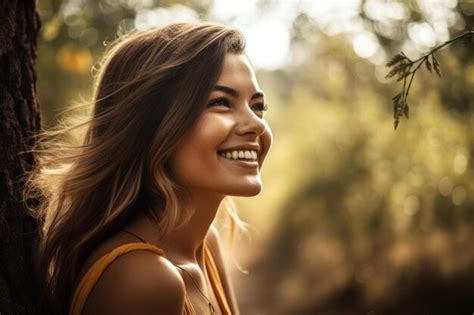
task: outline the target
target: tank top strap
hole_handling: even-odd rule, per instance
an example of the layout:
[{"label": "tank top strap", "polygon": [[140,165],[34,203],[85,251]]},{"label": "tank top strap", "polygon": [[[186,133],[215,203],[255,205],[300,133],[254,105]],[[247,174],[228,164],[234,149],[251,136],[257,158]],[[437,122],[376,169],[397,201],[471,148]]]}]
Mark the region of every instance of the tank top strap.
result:
[{"label": "tank top strap", "polygon": [[[142,242],[140,243],[130,243],[119,246],[103,256],[93,264],[82,278],[75,290],[70,309],[70,315],[81,315],[86,302],[89,295],[102,274],[109,265],[120,256],[132,251],[139,250],[145,250],[153,252],[159,256],[166,257],[165,252],[161,249],[152,244],[148,243],[136,234],[125,230],[122,231],[134,236]],[[215,293],[221,310],[224,315],[231,315],[230,309],[222,284],[213,256],[212,250],[209,247],[207,240],[204,243],[205,267],[210,279],[212,288]],[[183,315],[196,315],[196,313],[186,292],[183,311]]]},{"label": "tank top strap", "polygon": [[217,267],[213,258],[212,250],[210,249],[206,239],[204,242],[204,248],[205,262],[206,270],[209,276],[212,288],[215,294],[219,304],[221,310],[223,315],[230,315],[232,314],[224,291]]},{"label": "tank top strap", "polygon": [[[222,284],[213,256],[212,250],[209,247],[208,242],[205,238],[204,243],[205,266],[207,271],[209,275],[212,288],[216,295],[220,308],[224,315],[231,315],[230,308]],[[196,314],[191,302],[190,301],[187,294],[185,294],[184,314]],[[122,231],[131,235],[142,241],[144,243],[148,243],[140,237],[134,233],[126,230],[122,230]]]},{"label": "tank top strap", "polygon": [[99,279],[109,265],[119,257],[132,251],[141,250],[149,251],[161,256],[166,257],[164,251],[154,245],[147,243],[129,243],[117,247],[110,252],[104,255],[93,264],[82,278],[75,290],[72,301],[70,311],[70,315],[81,315],[87,299],[92,290]]}]

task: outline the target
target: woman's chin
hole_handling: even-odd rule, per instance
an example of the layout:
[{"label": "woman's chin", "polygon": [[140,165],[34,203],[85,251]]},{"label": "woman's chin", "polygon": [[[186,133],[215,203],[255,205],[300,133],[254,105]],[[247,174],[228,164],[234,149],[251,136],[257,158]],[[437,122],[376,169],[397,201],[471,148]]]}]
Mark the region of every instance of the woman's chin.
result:
[{"label": "woman's chin", "polygon": [[262,190],[262,185],[260,184],[258,185],[248,185],[239,189],[237,189],[231,193],[227,194],[233,196],[248,197],[252,197],[258,195]]}]

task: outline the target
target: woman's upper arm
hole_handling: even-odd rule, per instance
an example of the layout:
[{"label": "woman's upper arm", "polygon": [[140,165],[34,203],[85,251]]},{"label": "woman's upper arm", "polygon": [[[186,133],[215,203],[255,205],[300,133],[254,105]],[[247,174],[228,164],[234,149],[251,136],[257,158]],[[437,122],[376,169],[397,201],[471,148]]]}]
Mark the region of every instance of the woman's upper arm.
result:
[{"label": "woman's upper arm", "polygon": [[213,254],[217,269],[222,282],[223,288],[228,298],[232,313],[237,315],[240,314],[237,301],[235,295],[229,273],[226,267],[226,263],[224,260],[223,250],[222,248],[220,235],[217,229],[214,225],[211,225],[207,237],[208,243]]},{"label": "woman's upper arm", "polygon": [[87,315],[113,315],[128,314],[145,315],[160,314],[181,315],[184,307],[185,288],[184,283],[180,275],[172,265],[165,259],[153,253],[144,251],[134,251],[120,257],[109,266],[102,275],[89,296],[82,314]]}]

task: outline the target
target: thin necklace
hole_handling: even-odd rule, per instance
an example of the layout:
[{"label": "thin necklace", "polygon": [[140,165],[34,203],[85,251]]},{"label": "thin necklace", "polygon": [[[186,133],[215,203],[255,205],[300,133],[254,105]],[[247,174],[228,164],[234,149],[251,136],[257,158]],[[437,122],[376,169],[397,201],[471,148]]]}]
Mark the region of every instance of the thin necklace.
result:
[{"label": "thin necklace", "polygon": [[[180,266],[170,261],[173,265],[187,274],[191,279],[193,283],[193,284],[199,292],[202,297],[208,302],[208,306],[212,315],[215,315],[215,309],[212,303],[200,289],[198,285],[195,280],[190,273]],[[137,238],[144,243],[148,243],[139,236],[134,233],[131,232],[126,230],[120,230],[122,231],[136,237]]]},{"label": "thin necklace", "polygon": [[212,303],[211,302],[204,294],[199,288],[199,287],[194,279],[190,273],[180,266],[171,262],[174,266],[178,268],[184,272],[190,277],[193,282],[194,285],[201,295],[203,297],[207,300],[210,311],[212,315],[216,314],[215,313],[215,309]]}]

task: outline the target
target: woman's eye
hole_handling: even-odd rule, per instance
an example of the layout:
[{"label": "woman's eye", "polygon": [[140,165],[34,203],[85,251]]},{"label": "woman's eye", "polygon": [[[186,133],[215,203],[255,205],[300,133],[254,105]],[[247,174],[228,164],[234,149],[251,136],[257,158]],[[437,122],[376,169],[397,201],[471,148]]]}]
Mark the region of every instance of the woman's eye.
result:
[{"label": "woman's eye", "polygon": [[253,105],[252,104],[252,109],[258,112],[262,112],[262,113],[268,110],[268,105],[263,103],[257,103]]},{"label": "woman's eye", "polygon": [[224,98],[219,98],[217,99],[211,100],[208,104],[208,106],[221,106],[230,107],[230,104],[228,100]]}]

